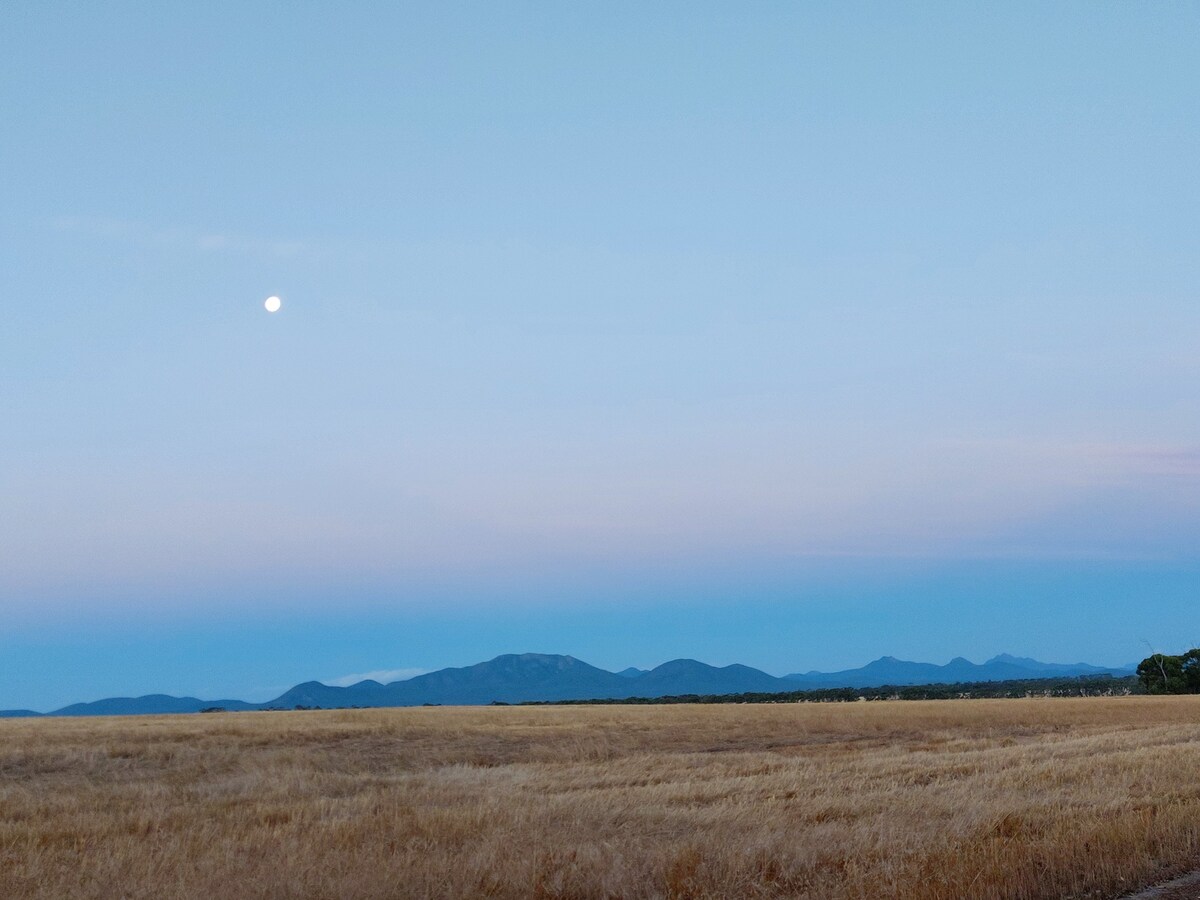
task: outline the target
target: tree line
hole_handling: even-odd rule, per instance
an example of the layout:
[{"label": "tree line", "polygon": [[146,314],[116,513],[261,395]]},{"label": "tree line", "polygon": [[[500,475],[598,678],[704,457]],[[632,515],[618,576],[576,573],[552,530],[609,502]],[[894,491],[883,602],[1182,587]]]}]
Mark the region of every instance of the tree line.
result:
[{"label": "tree line", "polygon": [[[1141,685],[1134,676],[1122,677],[1098,675],[1093,676],[1040,678],[995,682],[913,685],[889,685],[867,688],[835,688],[800,690],[784,692],[758,692],[712,695],[691,694],[659,697],[546,701],[528,701],[513,705],[532,706],[561,705],[646,705],[669,704],[839,702],[889,700],[918,700],[1053,697],[1106,696],[1141,693]],[[492,705],[511,705],[496,700]]]}]

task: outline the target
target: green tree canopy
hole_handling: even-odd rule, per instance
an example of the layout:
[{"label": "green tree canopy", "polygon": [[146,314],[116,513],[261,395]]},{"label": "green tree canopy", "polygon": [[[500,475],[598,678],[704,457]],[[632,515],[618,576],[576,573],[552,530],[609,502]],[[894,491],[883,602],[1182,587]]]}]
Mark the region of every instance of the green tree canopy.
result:
[{"label": "green tree canopy", "polygon": [[1137,667],[1137,677],[1148,694],[1169,694],[1200,693],[1200,648],[1194,648],[1179,655],[1155,653],[1143,660]]}]

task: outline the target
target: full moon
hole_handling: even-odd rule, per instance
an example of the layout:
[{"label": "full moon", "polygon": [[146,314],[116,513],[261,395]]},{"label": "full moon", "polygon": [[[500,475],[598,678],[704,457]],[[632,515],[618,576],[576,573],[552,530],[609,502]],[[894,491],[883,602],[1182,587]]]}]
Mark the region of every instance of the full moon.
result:
[{"label": "full moon", "polygon": [[275,296],[270,296],[265,301],[264,306],[267,311],[273,313],[277,312],[281,307],[281,301],[279,297]]}]

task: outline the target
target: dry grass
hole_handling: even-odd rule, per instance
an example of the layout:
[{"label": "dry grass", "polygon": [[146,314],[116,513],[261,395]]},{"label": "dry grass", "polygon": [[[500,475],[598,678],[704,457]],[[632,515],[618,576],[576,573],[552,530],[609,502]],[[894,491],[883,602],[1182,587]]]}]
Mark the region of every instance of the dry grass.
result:
[{"label": "dry grass", "polygon": [[0,897],[180,898],[297,897],[865,897],[960,898],[1113,897],[1200,862],[1200,698],[1126,698],[1064,700],[902,702],[819,705],[423,709],[221,714],[199,716],[0,721]]}]

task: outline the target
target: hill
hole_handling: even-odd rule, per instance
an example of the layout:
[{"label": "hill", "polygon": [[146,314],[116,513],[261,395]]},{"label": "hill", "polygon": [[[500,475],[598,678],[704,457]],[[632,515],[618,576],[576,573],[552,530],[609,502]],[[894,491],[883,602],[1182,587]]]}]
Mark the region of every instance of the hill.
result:
[{"label": "hill", "polygon": [[256,705],[237,700],[224,700],[206,701],[191,697],[177,697],[160,694],[154,694],[133,698],[123,697],[73,704],[55,711],[50,715],[63,716],[124,715],[147,714],[195,713],[205,709],[220,708],[235,711],[255,709]]}]

